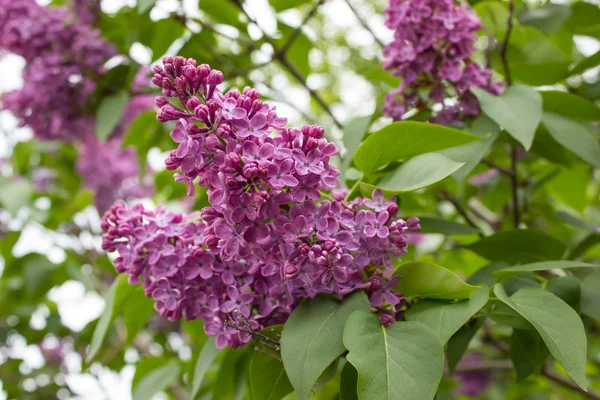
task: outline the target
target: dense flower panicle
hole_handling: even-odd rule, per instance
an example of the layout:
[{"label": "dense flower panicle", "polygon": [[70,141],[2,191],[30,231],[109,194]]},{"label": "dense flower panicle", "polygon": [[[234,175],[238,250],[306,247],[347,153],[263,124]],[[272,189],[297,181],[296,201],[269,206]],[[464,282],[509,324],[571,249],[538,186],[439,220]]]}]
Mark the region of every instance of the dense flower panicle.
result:
[{"label": "dense flower panicle", "polygon": [[[156,66],[153,83],[162,88],[163,96],[156,99],[159,122],[176,121],[171,137],[177,145],[166,160],[167,169],[178,170],[174,179],[188,183],[188,195],[194,194],[195,182],[207,188],[210,205],[199,212],[203,221],[192,221],[192,216],[166,212],[162,207],[150,212],[139,205],[129,208],[119,203],[106,213],[102,221],[104,250],[120,252],[115,264],[118,271],[129,274],[131,283],[140,281],[162,315],[171,319],[204,319],[207,334],[216,336],[218,347],[235,347],[246,343],[251,337],[234,327],[248,326],[255,330],[284,321],[301,299],[323,293],[332,293],[340,298],[356,290],[365,290],[384,325],[402,317],[404,297],[394,289],[399,277],[391,279],[393,260],[405,253],[408,243],[406,233],[420,230],[417,218],[397,219],[398,206],[376,190],[371,198],[344,202],[338,193],[333,200],[323,200],[321,192],[333,190],[339,185],[338,172],[329,159],[337,153],[337,147],[325,139],[323,127],[312,125],[297,129],[285,127],[286,119],[277,116],[275,108],[261,101],[255,88],[221,93],[217,86],[223,81],[222,73],[181,57],[165,57],[164,67]],[[180,107],[169,104],[169,98],[176,98]]]},{"label": "dense flower panicle", "polygon": [[79,145],[79,155],[76,165],[77,172],[82,176],[84,186],[94,191],[96,208],[102,213],[107,210],[118,199],[140,198],[152,195],[151,187],[140,183],[139,176],[139,169],[135,149],[131,147],[122,149],[120,138],[113,139],[103,142],[94,137],[90,137]]},{"label": "dense flower panicle", "polygon": [[[401,85],[386,96],[383,112],[397,121],[410,109],[415,108],[421,110],[429,108],[434,104],[442,104],[442,110],[435,113],[431,121],[444,125],[461,125],[464,118],[478,115],[480,111],[478,100],[468,89],[472,87],[479,87],[497,95],[503,92],[504,84],[492,82],[492,72],[470,59],[475,50],[474,43],[477,38],[476,32],[481,26],[478,16],[463,4],[456,4],[455,0],[391,0],[385,12],[385,25],[395,31],[393,40],[384,50],[384,69],[391,71],[402,79]],[[452,105],[447,98],[456,98]]]},{"label": "dense flower panicle", "polygon": [[102,72],[104,62],[115,54],[115,49],[111,44],[100,38],[98,31],[94,30],[87,24],[77,21],[68,8],[62,7],[42,7],[33,0],[0,0],[0,49],[14,53],[24,57],[27,63],[24,73],[24,87],[6,94],[2,98],[3,108],[9,110],[20,120],[21,124],[31,127],[37,138],[44,139],[61,139],[69,141],[93,135],[93,118],[86,113],[87,99],[95,88],[94,78]]}]

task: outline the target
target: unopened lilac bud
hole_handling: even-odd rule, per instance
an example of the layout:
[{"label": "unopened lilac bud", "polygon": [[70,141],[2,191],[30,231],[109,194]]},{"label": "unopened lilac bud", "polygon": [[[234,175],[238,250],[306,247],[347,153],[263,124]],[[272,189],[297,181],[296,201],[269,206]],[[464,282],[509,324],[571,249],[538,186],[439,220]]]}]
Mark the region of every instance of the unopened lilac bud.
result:
[{"label": "unopened lilac bud", "polygon": [[399,208],[397,204],[396,203],[392,203],[388,205],[387,210],[389,214],[393,216],[394,215],[398,212]]},{"label": "unopened lilac bud", "polygon": [[420,222],[418,217],[411,217],[406,221],[408,229],[408,230],[412,232],[416,232],[420,231],[421,227],[420,228],[419,222]]},{"label": "unopened lilac bud", "polygon": [[219,241],[219,239],[214,235],[206,235],[204,239],[204,245],[205,245],[210,248],[213,248],[217,246]]},{"label": "unopened lilac bud", "polygon": [[187,101],[186,106],[187,108],[191,110],[195,110],[197,107],[201,105],[201,104],[197,97],[192,97]]},{"label": "unopened lilac bud", "polygon": [[250,180],[254,179],[258,176],[259,172],[258,167],[254,164],[248,164],[243,167],[243,174],[246,179]]},{"label": "unopened lilac bud", "polygon": [[168,99],[162,96],[157,96],[155,99],[155,105],[160,108],[161,108],[169,103]]}]

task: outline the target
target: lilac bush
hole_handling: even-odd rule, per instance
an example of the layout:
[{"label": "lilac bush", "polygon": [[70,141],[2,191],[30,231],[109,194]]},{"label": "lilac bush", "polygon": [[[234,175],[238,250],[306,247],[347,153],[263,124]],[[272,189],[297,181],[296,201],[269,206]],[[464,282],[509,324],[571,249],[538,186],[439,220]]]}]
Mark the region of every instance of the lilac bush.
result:
[{"label": "lilac bush", "polygon": [[[406,233],[420,230],[418,218],[398,219],[398,205],[375,190],[373,199],[329,200],[326,192],[337,187],[339,171],[329,162],[339,149],[324,138],[324,129],[316,125],[288,129],[285,118],[278,117],[275,107],[262,103],[258,92],[251,88],[223,93],[216,87],[224,80],[221,72],[182,57],[165,57],[164,67],[156,66],[152,82],[162,89],[163,96],[157,98],[159,122],[177,121],[170,135],[177,144],[166,160],[167,169],[176,170],[175,180],[188,183],[188,195],[193,195],[196,183],[207,188],[210,205],[201,210],[199,216],[171,213],[160,207],[153,212],[138,205],[128,208],[120,203],[113,206],[103,217],[103,249],[120,254],[115,263],[118,272],[127,273],[131,283],[140,282],[162,316],[172,319],[203,319],[207,333],[216,337],[218,347],[237,347],[251,340],[248,332],[284,322],[302,298],[313,297],[320,293],[331,293],[340,298],[357,290],[365,290],[383,323],[387,325],[402,317],[404,296],[394,289],[399,277],[392,278],[393,261],[406,252],[408,244]],[[169,98],[178,100],[182,107],[171,104]]]},{"label": "lilac bush", "polygon": [[474,11],[461,4],[456,4],[455,0],[391,0],[385,12],[385,25],[394,31],[394,40],[384,48],[384,68],[403,79],[400,85],[386,96],[383,112],[395,120],[401,120],[404,114],[413,107],[419,110],[430,109],[435,104],[441,104],[442,110],[434,112],[431,122],[446,125],[462,125],[465,119],[479,114],[480,110],[477,98],[468,89],[472,87],[483,88],[496,95],[501,94],[504,89],[503,83],[492,82],[492,72],[473,60],[472,56],[475,51],[474,43],[477,38],[476,31],[481,28],[481,23]]}]

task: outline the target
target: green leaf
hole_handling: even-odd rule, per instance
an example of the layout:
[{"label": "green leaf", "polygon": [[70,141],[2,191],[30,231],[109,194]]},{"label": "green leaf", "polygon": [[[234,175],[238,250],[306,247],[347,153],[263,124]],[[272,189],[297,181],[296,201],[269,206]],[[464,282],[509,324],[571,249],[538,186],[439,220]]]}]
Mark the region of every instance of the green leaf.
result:
[{"label": "green leaf", "polygon": [[421,229],[420,233],[439,233],[449,235],[467,235],[478,234],[476,229],[453,221],[449,221],[441,219],[430,217],[419,217]]},{"label": "green leaf", "polygon": [[560,115],[548,112],[545,112],[543,116],[543,123],[550,134],[556,141],[570,150],[584,160],[595,166],[596,168],[600,168],[600,146],[587,125],[570,119]]},{"label": "green leaf", "polygon": [[572,12],[568,20],[566,21],[565,26],[571,31],[576,34],[594,37],[600,40],[600,8],[596,5],[582,1],[572,3],[571,8]]},{"label": "green leaf", "polygon": [[31,183],[26,180],[18,180],[0,179],[0,205],[7,210],[14,216],[22,206],[28,206],[34,193]]},{"label": "green leaf", "polygon": [[153,29],[152,38],[149,46],[152,51],[152,57],[154,60],[158,59],[164,55],[175,40],[183,36],[185,28],[180,22],[173,18],[165,18],[157,21],[153,23]]},{"label": "green leaf", "polygon": [[464,163],[458,163],[440,154],[434,153],[429,153],[417,156],[407,161],[380,181],[377,186],[389,193],[400,193],[414,191],[433,184],[447,177],[464,165]]},{"label": "green leaf", "polygon": [[498,136],[500,129],[497,124],[484,114],[481,114],[477,119],[473,121],[471,128],[471,133],[483,138],[479,141],[443,150],[438,153],[458,162],[462,162],[465,164],[452,174],[456,181],[460,183],[466,178],[477,165],[485,155],[493,144]]},{"label": "green leaf", "polygon": [[539,93],[529,86],[522,85],[510,86],[501,96],[495,96],[482,89],[476,88],[470,89],[478,98],[483,112],[507,131],[512,136],[523,145],[527,151],[531,148],[537,127],[541,121],[542,115],[542,99]]},{"label": "green leaf", "polygon": [[466,351],[472,339],[484,323],[485,318],[480,318],[474,323],[463,327],[449,339],[447,349],[447,362],[450,375],[453,375],[456,367]]},{"label": "green leaf", "polygon": [[339,392],[340,400],[358,400],[357,390],[358,374],[357,370],[350,362],[346,362],[343,368],[341,373],[340,386]]},{"label": "green leaf", "polygon": [[324,370],[339,356],[345,351],[342,338],[345,323],[349,315],[358,310],[370,310],[370,304],[366,295],[361,291],[346,297],[340,302],[332,296],[321,295],[303,302],[291,315],[285,324],[281,338],[281,354],[286,373],[300,400],[308,399],[313,386]]},{"label": "green leaf", "polygon": [[202,348],[198,357],[194,368],[191,393],[191,399],[193,400],[197,398],[205,374],[221,350],[216,347],[215,339],[212,337],[207,340]]},{"label": "green leaf", "polygon": [[146,375],[141,378],[137,384],[137,385],[132,388],[133,396],[132,395],[133,400],[150,400],[154,394],[155,394],[166,389],[178,379],[181,372],[181,364],[177,363],[171,363],[152,370]]},{"label": "green leaf", "polygon": [[126,275],[119,275],[111,285],[106,295],[106,301],[104,310],[95,327],[90,346],[85,362],[86,364],[90,363],[99,351],[106,336],[114,320],[121,311],[127,299],[133,288],[128,282]]},{"label": "green leaf", "polygon": [[523,272],[544,271],[558,269],[581,268],[599,267],[600,265],[591,264],[577,261],[559,260],[561,261],[546,261],[520,265],[513,267],[501,269],[494,272],[495,275],[504,278],[519,274]]},{"label": "green leaf", "polygon": [[264,351],[255,351],[250,362],[249,375],[250,388],[252,399],[259,400],[278,400],[282,398],[294,390],[285,372],[282,362],[273,356]]},{"label": "green leaf", "polygon": [[540,372],[548,355],[550,354],[540,335],[536,332],[531,330],[514,329],[510,341],[510,349],[509,353],[517,374],[517,380],[520,381],[535,373],[536,374]]},{"label": "green leaf", "polygon": [[364,116],[360,117],[356,117],[346,123],[343,129],[343,134],[342,141],[346,151],[344,154],[342,165],[342,172],[347,171],[351,164],[355,153],[361,142],[371,123],[371,116]]},{"label": "green leaf", "polygon": [[482,239],[466,247],[468,249],[492,261],[505,262],[509,264],[530,263],[560,259],[565,251],[566,247],[564,243],[542,231],[529,229],[523,229],[500,232]]},{"label": "green leaf", "polygon": [[584,278],[581,284],[581,309],[582,313],[597,320],[600,320],[600,271],[591,274]]},{"label": "green leaf", "polygon": [[444,366],[443,347],[434,333],[424,324],[412,321],[404,322],[397,322],[386,329],[380,323],[376,316],[367,311],[356,311],[347,321],[343,338],[344,344],[349,351],[347,359],[358,370],[358,380],[357,391],[359,400],[430,400],[434,397],[441,378]]},{"label": "green leaf", "polygon": [[302,5],[311,2],[308,0],[270,0],[269,3],[275,10],[276,12],[280,12],[291,8],[297,8]]},{"label": "green leaf", "polygon": [[239,17],[240,11],[236,5],[232,2],[226,2],[219,0],[199,0],[199,9],[211,17],[215,23],[224,24],[240,28],[245,28],[245,24],[241,23]]},{"label": "green leaf", "polygon": [[524,25],[529,25],[539,30],[548,35],[557,31],[569,17],[571,13],[571,9],[567,6],[560,4],[555,4],[549,3],[540,8],[527,10],[519,15],[519,22]]},{"label": "green leaf", "polygon": [[358,169],[366,173],[371,172],[393,161],[407,159],[415,156],[469,143],[479,140],[481,138],[454,129],[428,123],[406,121],[408,122],[395,122],[369,135],[359,146],[354,157],[354,162]]},{"label": "green leaf", "polygon": [[422,322],[434,331],[443,345],[460,329],[460,327],[465,323],[474,315],[485,306],[488,300],[489,287],[483,286],[472,294],[469,300],[450,303],[446,302],[430,300],[422,300],[410,308],[406,314],[407,321],[415,321]]},{"label": "green leaf", "polygon": [[556,295],[568,304],[579,314],[581,307],[581,285],[580,280],[572,276],[559,276],[561,277],[556,277],[550,280],[546,286],[545,289]]},{"label": "green leaf", "polygon": [[582,74],[588,70],[597,66],[600,65],[600,50],[592,55],[581,60],[574,64],[570,70],[568,74],[573,75]]},{"label": "green leaf", "polygon": [[479,287],[467,284],[453,272],[436,264],[421,262],[415,262],[402,265],[395,270],[394,276],[400,275],[401,279],[395,288],[408,297],[421,297],[446,300],[460,300],[470,298],[472,293]]},{"label": "green leaf", "polygon": [[499,299],[519,313],[532,324],[541,336],[550,352],[577,384],[585,390],[587,386],[585,371],[587,348],[587,340],[583,324],[577,313],[565,302],[550,292],[536,288],[527,288],[520,290],[509,298],[502,285],[498,284],[494,288],[494,292]]},{"label": "green leaf", "polygon": [[134,287],[127,299],[127,306],[123,308],[123,316],[127,334],[125,342],[126,347],[131,344],[140,330],[146,325],[147,321],[154,312],[154,304],[152,300],[144,295],[144,293],[141,287]]},{"label": "green leaf", "polygon": [[138,14],[143,14],[154,6],[157,0],[137,0],[137,10]]},{"label": "green leaf", "polygon": [[113,95],[105,97],[100,104],[97,113],[95,132],[99,140],[104,141],[108,138],[120,120],[125,108],[129,101],[130,95],[124,90],[121,91]]},{"label": "green leaf", "polygon": [[591,180],[591,170],[587,164],[580,163],[569,168],[561,168],[559,172],[546,184],[548,191],[559,201],[576,211],[582,214],[587,204],[587,196],[586,196],[589,178]]},{"label": "green leaf", "polygon": [[541,91],[540,94],[543,100],[543,107],[544,111],[564,116],[575,120],[592,121],[596,121],[600,120],[600,108],[593,103],[581,96],[567,92],[559,91]]}]

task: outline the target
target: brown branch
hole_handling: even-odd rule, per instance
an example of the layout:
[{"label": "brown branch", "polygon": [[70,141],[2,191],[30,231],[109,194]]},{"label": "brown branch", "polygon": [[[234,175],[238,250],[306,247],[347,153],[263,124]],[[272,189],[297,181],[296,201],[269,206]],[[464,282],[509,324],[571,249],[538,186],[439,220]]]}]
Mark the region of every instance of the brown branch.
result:
[{"label": "brown branch", "polygon": [[574,382],[571,380],[566,378],[545,366],[542,371],[542,375],[548,378],[554,382],[564,387],[578,392],[584,396],[591,399],[600,400],[600,393],[595,392],[590,390],[586,391],[580,387]]},{"label": "brown branch", "polygon": [[354,7],[351,3],[351,0],[345,0],[346,3],[351,10],[352,11],[359,22],[372,36],[376,42],[381,48],[385,48],[385,45],[377,36],[374,32],[368,25],[366,21],[364,20],[360,14]]},{"label": "brown branch", "polygon": [[273,59],[277,61],[306,89],[310,95],[332,119],[334,123],[338,128],[342,129],[343,125],[336,118],[328,105],[320,96],[317,92],[309,87],[306,80],[298,70],[287,58],[284,51],[283,53],[272,38],[266,34],[253,18],[248,13],[244,8],[240,1],[241,0],[229,0],[241,10],[250,22],[257,26],[262,33],[266,42],[272,46],[274,52]]},{"label": "brown branch", "polygon": [[508,64],[507,53],[509,41],[513,26],[514,4],[514,0],[509,0],[508,11],[507,27],[506,34],[502,43],[500,50],[500,55],[502,62],[505,74],[505,78],[507,86],[512,85],[512,81],[510,71]]},{"label": "brown branch", "polygon": [[447,191],[443,189],[438,195],[441,199],[446,200],[453,204],[454,207],[457,211],[466,221],[470,226],[476,229],[480,237],[484,237],[484,235],[477,224],[474,222],[467,212],[462,206],[458,200]]},{"label": "brown branch", "polygon": [[288,50],[299,35],[302,31],[302,29],[315,14],[319,6],[323,4],[327,0],[319,0],[313,7],[306,15],[299,26],[296,28],[294,30],[290,35],[283,46],[280,50],[283,54]]},{"label": "brown branch", "polygon": [[[600,393],[592,391],[586,391],[581,388],[573,381],[564,377],[556,372],[551,370],[547,363],[542,369],[541,374],[552,381],[564,387],[575,391],[588,398],[596,400],[600,400]],[[499,340],[492,335],[490,327],[484,324],[484,332],[485,330],[484,340],[505,353],[509,353],[509,345]]]},{"label": "brown branch", "polygon": [[492,369],[508,370],[512,370],[514,367],[510,360],[489,360],[491,361],[482,362],[475,365],[467,365],[461,366],[459,362],[459,364],[454,372],[467,372],[488,371]]},{"label": "brown branch", "polygon": [[511,182],[512,192],[513,214],[513,220],[515,228],[518,228],[520,223],[520,214],[518,196],[518,185],[519,187],[517,172],[517,147],[513,146],[511,149]]},{"label": "brown branch", "polygon": [[503,174],[507,175],[511,177],[514,175],[512,171],[504,167],[503,167],[488,159],[482,159],[481,161],[482,163],[491,167],[497,170]]}]

